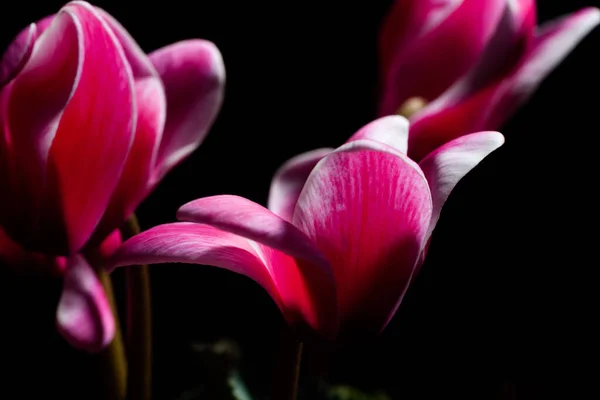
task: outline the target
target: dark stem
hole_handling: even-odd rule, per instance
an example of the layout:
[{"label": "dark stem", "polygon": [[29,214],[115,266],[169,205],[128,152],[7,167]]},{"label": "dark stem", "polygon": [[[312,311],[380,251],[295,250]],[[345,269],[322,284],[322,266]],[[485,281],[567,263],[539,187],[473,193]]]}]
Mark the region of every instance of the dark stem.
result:
[{"label": "dark stem", "polygon": [[[125,270],[125,278],[127,290],[126,296],[127,306],[127,352],[129,363],[128,386],[128,400],[149,400],[151,396],[152,362],[151,311],[150,280],[148,266],[131,266]],[[137,217],[133,214],[126,222],[121,229],[123,241],[139,233],[140,229]]]},{"label": "dark stem", "polygon": [[107,272],[102,268],[95,270],[102,284],[113,313],[115,321],[115,335],[113,340],[107,348],[102,351],[99,355],[101,361],[104,381],[104,386],[106,393],[106,399],[113,400],[125,400],[127,392],[127,364],[121,331],[111,279]]},{"label": "dark stem", "polygon": [[279,345],[278,354],[277,352],[273,380],[273,390],[271,400],[296,400],[297,394],[303,344],[299,341],[291,330],[286,324],[282,329]]}]

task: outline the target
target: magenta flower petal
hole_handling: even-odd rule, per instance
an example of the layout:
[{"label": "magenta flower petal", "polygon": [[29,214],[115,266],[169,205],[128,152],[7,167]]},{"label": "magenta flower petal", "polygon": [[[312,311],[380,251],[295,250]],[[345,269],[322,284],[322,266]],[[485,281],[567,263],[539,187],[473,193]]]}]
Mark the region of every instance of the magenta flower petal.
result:
[{"label": "magenta flower petal", "polygon": [[[122,171],[132,142],[135,125],[135,102],[131,70],[122,50],[113,33],[91,5],[83,2],[71,2],[64,7],[55,19],[51,27],[40,38],[29,63],[15,80],[9,104],[11,112],[9,116],[11,139],[23,133],[30,137],[36,135],[40,144],[50,148],[46,161],[48,168],[45,184],[47,190],[41,232],[46,242],[57,244],[53,248],[61,248],[68,253],[75,253],[87,241],[102,216]],[[35,54],[38,47],[49,52],[48,57],[54,58],[53,49],[43,43],[44,35],[52,36],[54,24],[68,26],[69,31],[56,39],[61,39],[59,51],[72,53],[76,57],[61,67],[76,68],[76,75],[70,84],[72,88],[66,108],[56,111],[39,92],[48,92],[52,77],[45,68],[38,68],[38,64],[45,66],[53,60],[39,60]],[[56,238],[56,226],[62,226],[66,237]],[[31,115],[51,116],[56,119],[27,118],[25,112]]]},{"label": "magenta flower petal", "polygon": [[62,12],[39,38],[28,61],[19,74],[2,92],[6,151],[10,154],[8,158],[11,180],[10,185],[11,209],[3,209],[2,225],[17,240],[29,245],[33,240],[41,241],[34,229],[39,226],[40,210],[44,192],[49,151],[62,115],[77,85],[80,73],[82,59],[80,34],[74,18],[68,12]]},{"label": "magenta flower petal", "polygon": [[407,287],[424,244],[432,210],[431,197],[427,183],[419,166],[389,146],[371,140],[363,139],[342,146],[319,162],[309,177],[301,193],[294,215],[293,223],[309,236],[332,264],[335,278],[341,322],[340,329],[360,336],[376,334],[385,326],[398,305]]},{"label": "magenta flower petal", "polygon": [[310,173],[316,164],[325,156],[335,149],[331,148],[320,148],[296,156],[290,159],[286,162],[276,171],[271,184],[268,199],[268,209],[281,218],[287,221],[291,222],[296,204],[301,191]]},{"label": "magenta flower petal", "polygon": [[114,257],[113,266],[175,262],[210,265],[226,269],[249,277],[262,286],[278,305],[287,321],[294,326],[307,324],[314,330],[329,336],[333,334],[337,321],[335,313],[335,294],[330,277],[320,281],[323,276],[311,276],[305,271],[300,270],[294,259],[283,253],[236,234],[224,231],[208,225],[191,223],[175,223],[155,227],[139,234],[125,242]]},{"label": "magenta flower petal", "polygon": [[364,126],[353,135],[347,142],[350,142],[363,139],[368,139],[383,143],[397,150],[402,153],[406,154],[407,150],[409,130],[409,123],[407,119],[398,115],[391,115],[393,116],[382,117]]},{"label": "magenta flower petal", "polygon": [[504,142],[504,136],[497,132],[480,132],[463,136],[440,147],[423,159],[419,164],[424,173],[429,185],[432,194],[433,208],[432,216],[426,237],[429,238],[437,223],[443,206],[453,189],[459,181],[493,151],[500,147]]},{"label": "magenta flower petal", "polygon": [[272,268],[271,273],[284,304],[294,304],[293,309],[298,310],[312,328],[326,336],[331,335],[337,325],[337,319],[331,320],[336,313],[335,294],[335,286],[331,269],[329,263],[309,239],[292,224],[280,218],[270,211],[258,204],[241,197],[229,195],[219,195],[195,200],[181,207],[177,213],[178,219],[210,225],[222,230],[239,235],[259,243],[277,252],[282,252],[298,260],[293,267],[286,265]]},{"label": "magenta flower petal", "polygon": [[[320,252],[316,249],[308,237],[289,222],[284,220],[262,206],[242,197],[231,195],[218,195],[195,200],[184,205],[177,211],[177,218],[180,220],[211,225],[225,231],[231,232],[258,242],[283,252],[293,257],[300,258],[318,264],[324,264],[327,268],[327,263]],[[332,272],[324,268],[323,274],[328,275]],[[317,270],[314,274],[321,274]]]},{"label": "magenta flower petal", "polygon": [[69,258],[64,280],[63,291],[59,303],[56,316],[57,328],[62,335],[73,347],[91,352],[97,352],[103,349],[112,341],[115,331],[115,324],[109,303],[101,283],[93,270],[82,256],[76,255]]},{"label": "magenta flower petal", "polygon": [[525,52],[510,71],[494,71],[494,63],[500,54],[509,50],[511,44],[493,43],[497,46],[486,52],[487,59],[483,59],[480,66],[476,68],[418,114],[411,121],[411,134],[409,140],[409,155],[414,159],[421,159],[440,145],[469,132],[490,129],[497,129],[528,99],[541,83],[556,67],[600,21],[600,11],[596,8],[587,8],[544,25],[532,38]]},{"label": "magenta flower petal", "polygon": [[106,234],[117,227],[132,214],[150,190],[149,185],[156,160],[166,117],[166,101],[163,87],[159,79],[152,76],[135,81],[135,89],[137,108],[137,122],[134,142],[129,152],[126,163],[120,178],[119,183],[112,196],[101,222],[94,233],[94,240],[102,240]]},{"label": "magenta flower petal", "polygon": [[214,121],[220,109],[224,95],[225,69],[220,52],[213,43],[203,40],[189,40],[173,44],[158,50],[150,54],[150,58],[165,85],[167,100],[167,120],[158,155],[154,181],[160,180],[164,174],[192,152],[200,145]]},{"label": "magenta flower petal", "polygon": [[[384,89],[380,111],[380,116],[395,114],[400,106],[408,99],[415,96],[424,98],[428,101],[435,99],[471,68],[479,58],[488,40],[492,35],[506,5],[505,0],[469,0],[457,1],[450,0],[439,2],[428,1],[429,10],[425,13],[417,16],[419,25],[432,25],[436,26],[415,37],[396,50],[384,80]],[[387,20],[387,24],[402,23],[398,21]]]},{"label": "magenta flower petal", "polygon": [[224,268],[249,277],[259,283],[279,304],[279,297],[271,279],[268,266],[263,262],[257,247],[246,238],[207,225],[181,222],[157,226],[141,233],[126,241],[116,253],[113,259],[113,267],[138,264],[178,263],[204,264]]}]

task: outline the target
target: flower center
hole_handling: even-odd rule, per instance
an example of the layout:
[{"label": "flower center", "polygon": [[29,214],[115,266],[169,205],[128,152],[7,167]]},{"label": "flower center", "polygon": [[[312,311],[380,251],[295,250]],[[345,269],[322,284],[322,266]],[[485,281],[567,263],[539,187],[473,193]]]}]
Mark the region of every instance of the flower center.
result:
[{"label": "flower center", "polygon": [[397,109],[397,114],[406,117],[404,118],[410,119],[414,114],[418,112],[422,109],[427,105],[427,101],[421,97],[416,96],[408,99]]}]

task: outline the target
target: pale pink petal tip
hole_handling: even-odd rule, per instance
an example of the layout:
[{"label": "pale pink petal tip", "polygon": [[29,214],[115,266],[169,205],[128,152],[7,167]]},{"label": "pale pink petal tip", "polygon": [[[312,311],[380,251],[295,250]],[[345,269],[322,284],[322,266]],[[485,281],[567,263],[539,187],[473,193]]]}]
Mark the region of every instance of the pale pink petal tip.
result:
[{"label": "pale pink petal tip", "polygon": [[69,259],[64,279],[63,291],[59,303],[56,316],[57,328],[62,335],[73,347],[90,352],[98,352],[107,346],[113,339],[115,332],[115,324],[109,303],[101,283],[93,269],[82,256],[77,255]]},{"label": "pale pink petal tip", "polygon": [[409,122],[405,117],[398,115],[387,116],[382,117],[366,125],[356,132],[348,141],[349,142],[364,139],[368,139],[383,143],[397,150],[402,153],[406,154],[408,144]]}]

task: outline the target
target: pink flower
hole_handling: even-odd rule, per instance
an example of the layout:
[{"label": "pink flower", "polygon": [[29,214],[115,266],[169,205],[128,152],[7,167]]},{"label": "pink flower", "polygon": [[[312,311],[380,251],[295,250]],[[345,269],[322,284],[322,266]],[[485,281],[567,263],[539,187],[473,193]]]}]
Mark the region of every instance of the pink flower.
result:
[{"label": "pink flower", "polygon": [[410,157],[418,161],[437,147],[461,135],[482,130],[496,130],[528,99],[541,83],[553,70],[600,21],[600,11],[592,6],[536,28],[536,5],[534,0],[426,0],[412,1],[397,0],[384,23],[380,38],[381,73],[383,90],[380,116],[393,114],[420,98],[429,104],[411,116]]},{"label": "pink flower", "polygon": [[214,44],[201,40],[182,41],[158,50],[147,56],[119,23],[104,11],[79,0],[67,4],[57,13],[31,25],[17,36],[0,61],[1,102],[0,161],[0,257],[6,264],[17,265],[32,263],[64,273],[64,289],[57,313],[58,328],[74,346],[97,351],[112,340],[114,325],[106,297],[95,273],[89,265],[90,259],[111,253],[120,243],[118,228],[167,172],[199,146],[219,111],[223,96],[224,70],[221,56]]},{"label": "pink flower", "polygon": [[[388,116],[366,125],[345,144],[324,156],[326,150],[313,152],[290,161],[274,180],[270,202],[273,212],[243,197],[222,195],[198,199],[181,207],[177,215],[182,222],[157,226],[126,241],[115,255],[114,266],[144,263],[179,262],[217,266],[248,276],[260,284],[271,296],[288,322],[302,332],[317,333],[321,338],[345,340],[368,337],[381,331],[396,310],[414,273],[423,260],[426,245],[438,219],[441,208],[456,183],[488,154],[503,143],[503,136],[495,132],[474,133],[446,144],[417,164],[406,156],[408,129],[408,120],[399,116]],[[306,172],[307,178],[300,187],[293,187],[295,181],[280,178]],[[320,160],[314,169],[309,166],[311,157]]]}]

